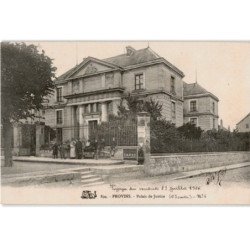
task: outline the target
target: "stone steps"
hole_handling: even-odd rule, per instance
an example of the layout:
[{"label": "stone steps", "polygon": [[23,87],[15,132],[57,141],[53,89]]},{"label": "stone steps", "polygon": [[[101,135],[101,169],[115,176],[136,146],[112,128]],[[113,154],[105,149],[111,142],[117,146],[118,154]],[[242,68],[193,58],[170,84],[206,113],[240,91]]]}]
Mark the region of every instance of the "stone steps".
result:
[{"label": "stone steps", "polygon": [[81,186],[87,187],[88,186],[92,186],[104,184],[104,182],[102,178],[98,175],[93,172],[94,171],[88,170],[84,169],[86,170],[80,172],[81,175],[80,180]]}]

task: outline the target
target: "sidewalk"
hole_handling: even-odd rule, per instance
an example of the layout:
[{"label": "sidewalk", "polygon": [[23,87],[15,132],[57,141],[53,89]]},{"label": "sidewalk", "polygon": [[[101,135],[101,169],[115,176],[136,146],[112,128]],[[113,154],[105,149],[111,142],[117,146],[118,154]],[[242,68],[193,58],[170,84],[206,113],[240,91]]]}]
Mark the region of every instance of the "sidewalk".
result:
[{"label": "sidewalk", "polygon": [[124,161],[123,160],[107,159],[97,159],[99,160],[93,159],[64,159],[58,158],[56,159],[44,157],[28,156],[13,156],[13,161],[26,162],[48,163],[65,164],[79,165],[98,166],[118,165],[120,165],[124,163]]},{"label": "sidewalk", "polygon": [[175,173],[178,175],[179,173],[179,176],[175,176],[172,180],[177,180],[182,179],[189,178],[206,174],[217,172],[221,170],[230,170],[245,167],[250,166],[250,162],[243,162],[245,163],[241,163],[224,166],[218,167],[209,168],[205,169],[189,171],[185,172],[183,172]]}]

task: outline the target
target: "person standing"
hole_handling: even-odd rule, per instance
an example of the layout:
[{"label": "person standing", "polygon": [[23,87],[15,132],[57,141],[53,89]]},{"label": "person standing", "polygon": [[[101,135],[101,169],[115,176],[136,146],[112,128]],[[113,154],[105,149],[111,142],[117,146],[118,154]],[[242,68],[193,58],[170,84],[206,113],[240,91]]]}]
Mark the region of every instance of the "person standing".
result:
[{"label": "person standing", "polygon": [[95,139],[93,145],[94,153],[94,157],[97,161],[98,159],[98,153],[99,147],[99,143],[98,139]]},{"label": "person standing", "polygon": [[58,146],[58,150],[61,160],[62,158],[62,143],[59,143]]},{"label": "person standing", "polygon": [[82,157],[82,143],[79,139],[79,137],[76,142],[76,157],[77,159],[81,159]]},{"label": "person standing", "polygon": [[84,137],[82,140],[82,157],[80,158],[84,158],[84,153],[86,146],[86,141]]},{"label": "person standing", "polygon": [[73,138],[70,144],[70,157],[71,159],[75,159],[76,157],[76,146],[75,148],[76,144],[76,143],[74,139]]},{"label": "person standing", "polygon": [[110,156],[113,157],[115,153],[116,149],[116,142],[114,137],[113,137],[111,142],[110,151]]},{"label": "person standing", "polygon": [[61,157],[62,159],[66,159],[66,156],[67,146],[65,142],[64,141],[61,145]]},{"label": "person standing", "polygon": [[56,141],[52,147],[52,151],[53,157],[55,160],[58,156],[58,143],[57,145]]}]

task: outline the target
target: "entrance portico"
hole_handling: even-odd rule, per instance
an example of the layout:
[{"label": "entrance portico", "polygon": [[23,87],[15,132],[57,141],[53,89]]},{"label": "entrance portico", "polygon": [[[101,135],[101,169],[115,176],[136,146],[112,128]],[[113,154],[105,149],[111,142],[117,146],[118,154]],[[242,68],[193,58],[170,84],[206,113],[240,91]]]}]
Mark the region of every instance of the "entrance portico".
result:
[{"label": "entrance portico", "polygon": [[69,95],[63,97],[68,100],[67,101],[65,109],[65,123],[62,125],[66,127],[63,131],[63,141],[70,140],[77,137],[87,140],[89,139],[89,121],[97,121],[97,124],[104,122],[108,122],[108,118],[109,114],[116,114],[118,109],[117,107],[120,103],[124,90],[125,89],[121,87],[117,87],[108,89]]}]

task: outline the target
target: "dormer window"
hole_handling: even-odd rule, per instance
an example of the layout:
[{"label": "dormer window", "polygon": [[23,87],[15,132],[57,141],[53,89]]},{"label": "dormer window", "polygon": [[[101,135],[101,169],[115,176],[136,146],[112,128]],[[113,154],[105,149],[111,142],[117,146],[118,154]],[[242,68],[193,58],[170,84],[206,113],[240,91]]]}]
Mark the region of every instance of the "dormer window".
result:
[{"label": "dormer window", "polygon": [[135,77],[135,90],[141,90],[145,88],[144,81],[144,77],[143,73],[139,74],[136,74]]}]

